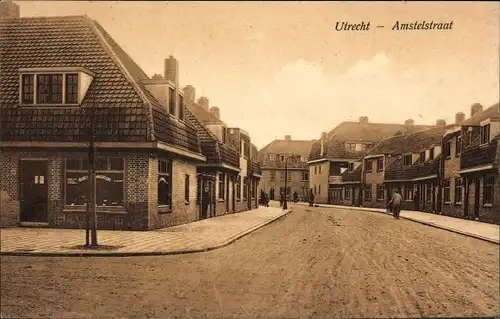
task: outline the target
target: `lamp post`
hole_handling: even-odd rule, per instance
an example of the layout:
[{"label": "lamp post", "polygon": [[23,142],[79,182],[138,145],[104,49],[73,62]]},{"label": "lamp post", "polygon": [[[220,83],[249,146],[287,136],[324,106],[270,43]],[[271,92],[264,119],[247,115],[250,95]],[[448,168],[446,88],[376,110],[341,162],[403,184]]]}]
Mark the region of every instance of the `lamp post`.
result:
[{"label": "lamp post", "polygon": [[[95,138],[95,110],[96,106],[95,91],[95,83],[96,78],[94,78],[94,82],[92,85],[92,91],[93,101],[90,112],[90,137],[88,153],[89,164],[88,173],[88,179],[89,183],[88,196],[91,201],[87,200],[87,218],[86,241],[86,247],[98,247],[97,232],[97,224],[96,201],[96,190],[95,153],[96,153]],[[89,236],[90,228],[92,228],[90,246],[89,243]]]}]

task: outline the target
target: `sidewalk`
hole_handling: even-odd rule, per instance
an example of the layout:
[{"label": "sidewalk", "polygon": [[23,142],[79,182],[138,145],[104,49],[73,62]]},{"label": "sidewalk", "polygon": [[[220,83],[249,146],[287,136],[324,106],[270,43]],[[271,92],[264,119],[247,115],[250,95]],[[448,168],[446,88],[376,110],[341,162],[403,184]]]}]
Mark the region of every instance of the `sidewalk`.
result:
[{"label": "sidewalk", "polygon": [[246,235],[286,215],[290,210],[285,211],[279,208],[271,207],[262,207],[252,210],[203,220],[173,227],[150,231],[98,231],[98,243],[105,249],[90,250],[79,247],[85,243],[85,230],[34,228],[24,228],[20,227],[0,229],[0,255],[69,256],[125,256],[162,255],[201,252],[215,249],[225,246]]},{"label": "sidewalk", "polygon": [[[446,230],[493,243],[500,244],[500,226],[492,224],[468,220],[429,213],[414,211],[402,210],[400,214],[401,218]],[[360,207],[343,206],[339,205],[315,204],[315,206],[322,207],[328,207],[342,209],[360,210],[367,211],[378,212],[390,215],[385,209]],[[309,205],[306,203],[297,203],[303,205]]]}]

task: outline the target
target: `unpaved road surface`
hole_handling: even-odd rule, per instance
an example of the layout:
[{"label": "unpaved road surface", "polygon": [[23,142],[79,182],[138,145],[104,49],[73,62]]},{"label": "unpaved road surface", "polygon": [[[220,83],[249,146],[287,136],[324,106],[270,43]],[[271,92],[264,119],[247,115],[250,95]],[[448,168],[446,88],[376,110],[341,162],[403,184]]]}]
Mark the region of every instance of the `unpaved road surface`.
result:
[{"label": "unpaved road surface", "polygon": [[459,316],[499,315],[499,246],[405,220],[395,220],[385,214],[335,209],[294,206],[294,211],[286,217],[251,234],[224,248],[209,252],[186,255],[122,258],[75,258],[1,257],[1,311],[4,317],[39,317],[76,318],[80,317],[121,318],[317,318]]}]

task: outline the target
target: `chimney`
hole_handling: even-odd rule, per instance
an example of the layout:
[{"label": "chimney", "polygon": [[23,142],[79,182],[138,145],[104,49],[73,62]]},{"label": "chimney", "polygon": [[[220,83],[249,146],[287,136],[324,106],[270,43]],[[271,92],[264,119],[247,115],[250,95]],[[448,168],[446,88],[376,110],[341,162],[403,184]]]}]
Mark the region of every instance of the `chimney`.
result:
[{"label": "chimney", "polygon": [[208,110],[209,106],[209,101],[207,97],[202,96],[202,97],[199,98],[197,102],[198,102],[198,104],[207,110]]},{"label": "chimney", "polygon": [[455,119],[455,124],[457,124],[457,125],[462,123],[465,119],[465,114],[462,112],[458,112],[457,114],[456,112]]},{"label": "chimney", "polygon": [[323,156],[325,148],[325,141],[327,136],[326,132],[322,132],[321,137],[321,145],[320,156]]},{"label": "chimney", "polygon": [[170,80],[177,87],[179,83],[179,71],[178,62],[173,56],[169,56],[169,58],[164,60],[164,76],[165,80]]},{"label": "chimney", "polygon": [[291,139],[291,135],[286,135],[284,136],[285,140],[290,141]]},{"label": "chimney", "polygon": [[407,120],[406,120],[404,124],[406,125],[404,126],[413,126],[414,124],[415,123],[413,119],[409,119]]},{"label": "chimney", "polygon": [[0,18],[20,18],[20,7],[14,3],[10,0],[1,0],[0,3]]},{"label": "chimney", "polygon": [[194,102],[195,100],[195,89],[193,86],[189,85],[186,85],[183,90],[185,98],[187,101]]},{"label": "chimney", "polygon": [[209,110],[210,112],[210,113],[216,117],[216,118],[220,120],[220,109],[218,107],[214,106],[212,108],[211,106]]},{"label": "chimney", "polygon": [[368,124],[369,120],[367,116],[362,116],[360,117],[359,118],[359,123],[362,124]]},{"label": "chimney", "polygon": [[326,132],[322,132],[321,137],[322,140],[326,139],[327,133]]},{"label": "chimney", "polygon": [[444,126],[446,125],[446,121],[443,119],[439,119],[437,120],[436,121],[436,126]]},{"label": "chimney", "polygon": [[471,117],[472,117],[476,114],[482,111],[483,110],[483,106],[479,103],[476,103],[471,106]]}]

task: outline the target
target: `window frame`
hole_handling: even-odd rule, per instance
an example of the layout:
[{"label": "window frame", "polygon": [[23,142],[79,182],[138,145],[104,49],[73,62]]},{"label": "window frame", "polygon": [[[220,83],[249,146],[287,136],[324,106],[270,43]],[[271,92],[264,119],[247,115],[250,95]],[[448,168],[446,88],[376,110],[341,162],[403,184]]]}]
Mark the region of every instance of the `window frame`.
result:
[{"label": "window frame", "polygon": [[[19,106],[24,107],[47,107],[76,106],[80,105],[80,87],[82,79],[81,73],[83,72],[82,70],[74,69],[70,70],[54,70],[20,71],[19,76]],[[52,76],[61,76],[61,102],[56,102],[50,101],[41,103],[39,97],[39,89],[40,85],[39,80],[39,76],[47,76],[50,78],[49,82],[52,83]],[[77,100],[68,102],[68,76],[76,76],[75,93]],[[34,100],[32,102],[28,101],[24,98],[25,92],[29,87]],[[25,80],[28,77],[34,80],[26,87]],[[53,87],[51,84],[49,90],[49,95],[51,95]]]},{"label": "window frame", "polygon": [[309,173],[308,171],[304,171],[302,172],[301,173],[301,177],[302,179],[300,180],[305,181],[309,181]]},{"label": "window frame", "polygon": [[270,181],[276,181],[276,171],[272,170],[271,172],[270,170]]},{"label": "window frame", "polygon": [[405,167],[412,166],[413,162],[412,154],[405,154],[403,157],[403,164]]},{"label": "window frame", "polygon": [[460,135],[456,137],[455,146],[455,157],[459,157],[462,152],[462,136]]},{"label": "window frame", "polygon": [[384,170],[384,159],[383,157],[379,157],[378,159],[377,157],[377,172],[380,172]]},{"label": "window frame", "polygon": [[[364,197],[363,195],[364,200],[369,201],[367,200],[372,201],[373,197],[372,191],[373,192],[371,183],[370,185],[365,185],[363,193]],[[369,195],[369,196],[366,195],[370,194]]]},{"label": "window frame", "polygon": [[491,128],[491,123],[487,122],[489,123],[483,124],[481,125],[480,132],[480,137],[481,145],[485,145],[489,143],[490,142]]},{"label": "window frame", "polygon": [[236,199],[239,201],[243,200],[242,199],[242,189],[241,184],[242,180],[242,176],[238,174],[235,185],[236,189]]},{"label": "window frame", "polygon": [[[158,171],[157,184],[159,184],[160,178],[161,177],[166,177],[167,185],[169,185],[169,196],[166,204],[161,204],[159,199],[160,193],[158,188],[157,195],[157,203],[158,207],[168,207],[168,208],[170,212],[173,208],[173,172],[173,161],[169,159],[164,159],[160,158],[157,162],[158,162]],[[167,172],[162,172],[160,171],[161,163],[165,163],[166,171]]]},{"label": "window frame", "polygon": [[[376,197],[377,201],[383,201],[385,197],[385,189],[383,184],[377,184],[377,187],[376,192],[377,190]],[[382,195],[381,197],[378,195]]]},{"label": "window frame", "polygon": [[419,160],[420,164],[424,164],[426,161],[426,154],[425,150],[423,151],[421,151],[420,154]]},{"label": "window frame", "polygon": [[[118,208],[123,209],[126,204],[126,187],[125,183],[126,177],[125,169],[126,161],[126,157],[114,156],[100,156],[95,159],[96,161],[106,159],[106,169],[96,169],[95,173],[97,181],[97,175],[102,174],[121,174],[122,194],[122,200],[121,198],[122,205],[95,205],[99,208],[103,208],[114,209]],[[88,181],[88,167],[85,166],[90,164],[87,156],[81,156],[77,157],[64,157],[63,176],[64,176],[63,187],[63,197],[64,207],[69,208],[69,207],[82,208],[86,206],[86,204],[68,204],[67,200],[68,192],[67,185],[68,187],[68,173],[84,173]],[[120,159],[122,164],[121,170],[114,170],[111,165],[112,159]],[[68,161],[77,161],[78,165],[78,168],[68,168]],[[96,183],[96,189],[98,186]]]},{"label": "window frame", "polygon": [[[483,206],[488,206],[493,204],[495,192],[494,188],[495,182],[495,176],[485,176],[483,179],[483,192],[482,196],[483,202]],[[487,196],[484,196],[488,193],[486,192],[487,188],[489,191],[489,197],[491,198],[487,198]]]},{"label": "window frame", "polygon": [[447,179],[443,180],[443,202],[446,204],[450,204],[451,202],[451,183],[450,179]]},{"label": "window frame", "polygon": [[415,190],[414,186],[410,184],[406,184],[408,185],[404,185],[404,200],[407,201],[413,201],[413,198]]},{"label": "window frame", "polygon": [[351,187],[347,186],[345,187],[344,188],[344,199],[346,200],[350,200],[351,198]]},{"label": "window frame", "polygon": [[373,170],[373,159],[365,159],[365,172],[367,173],[371,173]]},{"label": "window frame", "polygon": [[462,193],[463,185],[462,180],[460,177],[456,177],[454,183],[454,203],[457,204],[462,204]]},{"label": "window frame", "polygon": [[187,206],[190,202],[190,176],[189,174],[185,174],[184,185],[184,197],[185,203]]},{"label": "window frame", "polygon": [[444,142],[444,150],[443,154],[446,160],[447,159],[451,158],[451,141],[450,139],[446,139]]},{"label": "window frame", "polygon": [[[223,201],[227,198],[225,198],[226,184],[226,174],[222,172],[219,172],[218,175],[218,192],[217,196],[218,200]],[[222,176],[222,180],[221,178]]]}]

